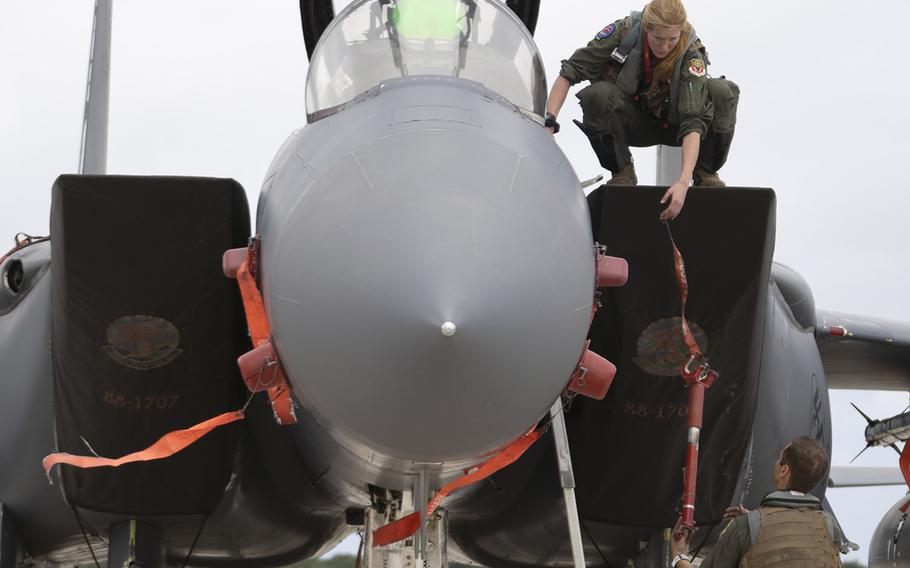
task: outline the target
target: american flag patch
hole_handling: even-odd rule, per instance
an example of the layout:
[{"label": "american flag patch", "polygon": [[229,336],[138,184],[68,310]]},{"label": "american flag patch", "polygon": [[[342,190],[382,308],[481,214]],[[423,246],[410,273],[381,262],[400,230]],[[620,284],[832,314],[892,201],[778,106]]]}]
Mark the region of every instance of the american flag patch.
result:
[{"label": "american flag patch", "polygon": [[614,33],[616,29],[615,23],[611,23],[605,27],[596,35],[596,39],[604,39],[608,37]]}]

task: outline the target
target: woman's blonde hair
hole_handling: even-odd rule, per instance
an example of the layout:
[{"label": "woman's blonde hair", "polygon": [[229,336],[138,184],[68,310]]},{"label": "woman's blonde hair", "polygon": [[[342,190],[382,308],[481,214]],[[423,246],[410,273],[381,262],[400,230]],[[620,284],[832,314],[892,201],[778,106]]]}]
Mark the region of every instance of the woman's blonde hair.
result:
[{"label": "woman's blonde hair", "polygon": [[642,19],[646,32],[658,27],[679,26],[681,33],[679,41],[672,51],[653,69],[653,81],[667,80],[671,77],[679,62],[679,58],[683,55],[692,33],[692,29],[687,20],[687,14],[681,0],[653,0],[644,7]]}]

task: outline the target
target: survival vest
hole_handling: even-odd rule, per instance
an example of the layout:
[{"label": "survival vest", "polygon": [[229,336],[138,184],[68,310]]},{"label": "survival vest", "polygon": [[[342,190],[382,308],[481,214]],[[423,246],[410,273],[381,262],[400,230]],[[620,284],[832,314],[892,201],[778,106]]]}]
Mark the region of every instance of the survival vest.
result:
[{"label": "survival vest", "polygon": [[[621,65],[621,69],[616,79],[615,83],[623,93],[630,97],[635,95],[639,85],[640,72],[643,64],[643,52],[642,13],[638,11],[632,11],[628,17],[629,28],[620,44],[611,54],[611,58],[616,64]],[[668,121],[674,124],[679,124],[678,101],[680,76],[688,61],[687,55],[699,39],[692,26],[689,40],[670,81],[670,107]]]}]

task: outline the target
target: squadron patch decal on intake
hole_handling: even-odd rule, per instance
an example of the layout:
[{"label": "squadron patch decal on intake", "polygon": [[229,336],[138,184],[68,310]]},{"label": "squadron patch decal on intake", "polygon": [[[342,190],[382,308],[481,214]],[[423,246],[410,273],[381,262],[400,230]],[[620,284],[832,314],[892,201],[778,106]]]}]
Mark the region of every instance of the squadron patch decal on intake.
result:
[{"label": "squadron patch decal on intake", "polygon": [[[643,371],[654,376],[679,377],[680,369],[689,357],[689,350],[682,332],[682,321],[680,317],[674,317],[657,320],[651,323],[642,331],[637,340],[635,354],[632,358],[633,362]],[[699,348],[702,353],[706,353],[708,349],[707,335],[703,328],[690,318],[688,324]]]},{"label": "squadron patch decal on intake", "polygon": [[608,37],[614,33],[616,29],[615,23],[611,23],[603,28],[600,32],[598,32],[595,39],[604,39]]},{"label": "squadron patch decal on intake", "polygon": [[705,64],[703,60],[698,58],[692,58],[690,62],[689,70],[691,74],[697,77],[701,77],[705,75],[706,71]]},{"label": "squadron patch decal on intake", "polygon": [[160,367],[172,361],[183,351],[178,348],[180,340],[180,332],[170,321],[161,318],[145,315],[132,315],[118,318],[109,325],[106,333],[108,344],[102,347],[117,363],[138,370],[146,370]]}]

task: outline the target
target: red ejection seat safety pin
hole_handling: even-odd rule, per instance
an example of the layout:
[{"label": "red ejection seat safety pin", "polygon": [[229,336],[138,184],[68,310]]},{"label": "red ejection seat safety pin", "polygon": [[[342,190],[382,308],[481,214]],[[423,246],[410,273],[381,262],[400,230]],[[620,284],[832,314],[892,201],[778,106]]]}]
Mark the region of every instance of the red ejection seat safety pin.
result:
[{"label": "red ejection seat safety pin", "polygon": [[710,368],[707,358],[702,354],[692,333],[685,316],[685,309],[688,293],[688,285],[683,257],[675,243],[669,225],[665,222],[669,238],[673,249],[675,274],[681,295],[681,324],[683,336],[690,355],[681,370],[681,375],[687,385],[689,402],[686,461],[683,471],[684,480],[680,515],[677,525],[680,532],[673,536],[677,539],[682,538],[684,533],[692,534],[695,529],[694,515],[695,511],[699,441],[703,420],[705,390],[709,388],[718,377],[718,373]]}]

